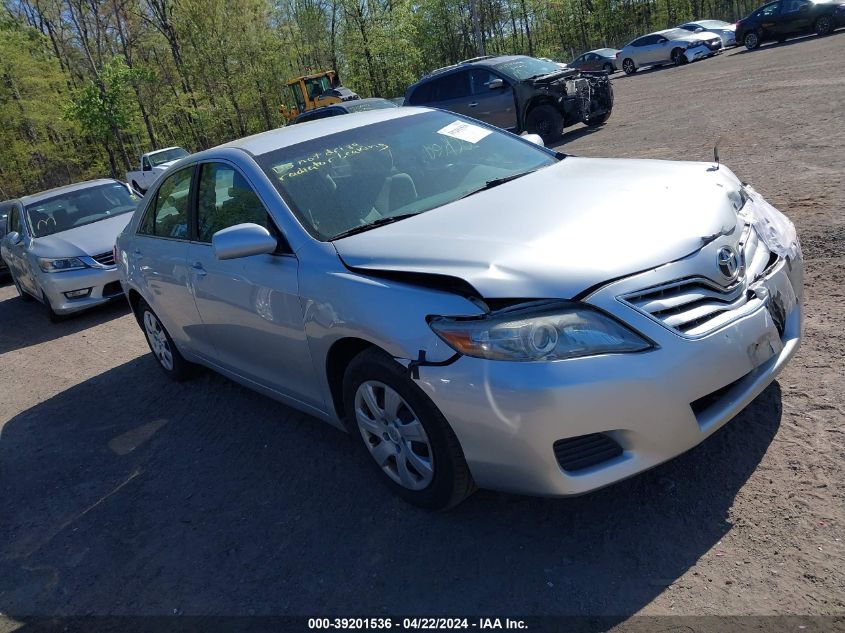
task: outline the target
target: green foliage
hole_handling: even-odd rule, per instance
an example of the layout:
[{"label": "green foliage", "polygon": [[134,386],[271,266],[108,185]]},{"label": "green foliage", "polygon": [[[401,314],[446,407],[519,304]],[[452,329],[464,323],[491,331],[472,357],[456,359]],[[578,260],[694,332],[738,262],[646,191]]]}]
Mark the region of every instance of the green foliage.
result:
[{"label": "green foliage", "polygon": [[[424,73],[478,54],[470,0],[4,0],[5,17],[0,24],[0,196],[20,195],[50,185],[101,175],[121,176],[143,151],[178,144],[194,151],[281,125],[280,104],[293,105],[284,83],[301,74],[333,69],[339,71],[344,85],[364,96],[398,97]],[[532,54],[565,61],[592,47],[621,46],[638,34],[675,25],[692,18],[737,19],[756,6],[758,0],[475,0],[480,34],[487,54]]]}]

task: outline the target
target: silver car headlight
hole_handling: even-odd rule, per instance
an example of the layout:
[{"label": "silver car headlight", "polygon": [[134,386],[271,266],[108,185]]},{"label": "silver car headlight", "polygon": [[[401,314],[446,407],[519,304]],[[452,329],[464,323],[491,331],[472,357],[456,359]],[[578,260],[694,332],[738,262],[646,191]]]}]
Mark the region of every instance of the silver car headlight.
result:
[{"label": "silver car headlight", "polygon": [[39,258],[38,260],[41,270],[47,273],[62,272],[81,269],[88,267],[82,260],[76,257],[70,257],[66,258]]},{"label": "silver car headlight", "polygon": [[438,316],[429,318],[429,325],[440,338],[461,354],[492,360],[523,361],[549,361],[611,353],[639,352],[654,348],[653,343],[613,318],[586,305],[572,302],[543,302],[501,311],[480,317],[452,317]]}]

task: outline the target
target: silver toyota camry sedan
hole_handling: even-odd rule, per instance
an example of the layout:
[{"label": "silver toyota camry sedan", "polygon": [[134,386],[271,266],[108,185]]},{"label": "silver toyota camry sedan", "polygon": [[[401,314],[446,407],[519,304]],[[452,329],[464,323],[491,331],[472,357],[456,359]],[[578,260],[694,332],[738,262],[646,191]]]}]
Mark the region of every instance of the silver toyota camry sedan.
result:
[{"label": "silver toyota camry sedan", "polygon": [[457,503],[478,487],[558,497],[584,493],[639,473],[694,447],[735,416],[774,379],[800,345],[803,262],[792,223],[725,167],[713,163],[581,158],[559,154],[491,126],[447,112],[420,108],[401,108],[325,119],[253,136],[182,159],[157,182],[118,239],[118,265],[126,294],[161,369],[179,380],[201,364],[352,433],[383,480],[407,500],[428,508],[442,508]]},{"label": "silver toyota camry sedan", "polygon": [[56,321],[68,315],[102,304],[123,294],[114,260],[115,238],[129,221],[138,201],[126,184],[110,179],[102,179],[65,186],[9,201],[6,222],[7,233],[0,242],[0,251],[9,268],[14,283],[21,298],[25,300],[35,299],[44,305],[51,320]]}]

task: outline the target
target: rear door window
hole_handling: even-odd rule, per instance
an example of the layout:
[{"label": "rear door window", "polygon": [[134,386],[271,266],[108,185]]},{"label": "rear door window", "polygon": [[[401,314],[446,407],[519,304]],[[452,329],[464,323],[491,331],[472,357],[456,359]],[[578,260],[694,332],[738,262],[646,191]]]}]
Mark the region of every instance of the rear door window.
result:
[{"label": "rear door window", "polygon": [[450,74],[434,81],[433,96],[433,101],[437,102],[450,100],[464,98],[470,95],[470,88],[469,73],[465,71]]}]

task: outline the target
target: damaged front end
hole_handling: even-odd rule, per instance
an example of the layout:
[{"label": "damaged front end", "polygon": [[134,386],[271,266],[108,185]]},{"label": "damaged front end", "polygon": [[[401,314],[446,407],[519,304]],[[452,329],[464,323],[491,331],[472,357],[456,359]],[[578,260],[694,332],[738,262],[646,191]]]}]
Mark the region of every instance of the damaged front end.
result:
[{"label": "damaged front end", "polygon": [[612,111],[614,98],[612,84],[607,74],[603,71],[593,72],[570,69],[553,76],[535,79],[531,82],[534,89],[553,97],[564,118],[564,122],[566,126],[581,122],[589,124],[594,122],[599,123],[607,119]]}]

